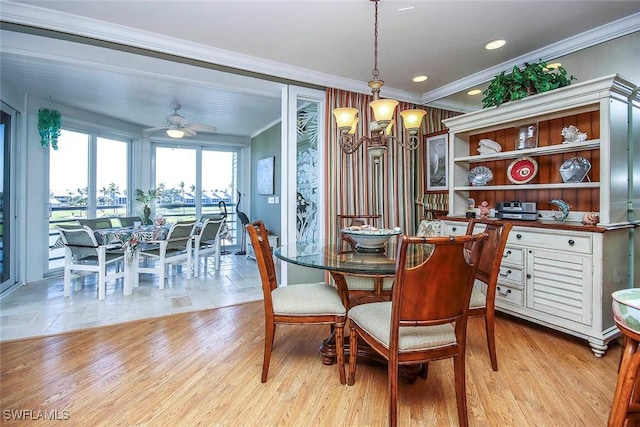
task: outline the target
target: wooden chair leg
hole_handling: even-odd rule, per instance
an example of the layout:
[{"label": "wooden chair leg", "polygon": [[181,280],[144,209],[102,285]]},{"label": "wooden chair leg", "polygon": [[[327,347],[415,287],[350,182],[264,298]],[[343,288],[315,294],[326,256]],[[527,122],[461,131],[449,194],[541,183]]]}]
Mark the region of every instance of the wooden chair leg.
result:
[{"label": "wooden chair leg", "polygon": [[353,327],[351,322],[350,324],[350,343],[349,347],[350,349],[349,362],[349,366],[348,379],[347,384],[351,386],[355,383],[356,366],[357,358],[357,332]]},{"label": "wooden chair leg", "polygon": [[391,358],[388,362],[388,382],[389,404],[389,409],[388,414],[390,427],[397,427],[397,402],[398,380],[398,365],[397,360],[392,361]]},{"label": "wooden chair leg", "polygon": [[485,317],[485,325],[488,348],[491,364],[493,371],[498,371],[498,367],[496,351],[495,336],[495,312],[492,310],[487,310]]},{"label": "wooden chair leg", "polygon": [[275,332],[275,322],[267,320],[265,323],[265,342],[262,373],[261,382],[264,383],[267,381],[271,354],[274,340]]},{"label": "wooden chair leg", "polygon": [[454,376],[456,396],[459,424],[462,427],[468,427],[468,421],[466,395],[465,368],[465,359],[464,354],[460,354],[454,358]]},{"label": "wooden chair leg", "polygon": [[631,339],[625,339],[626,343],[623,352],[622,359],[620,365],[616,389],[608,422],[608,427],[622,427],[627,417],[628,408],[631,402],[631,399],[640,365],[640,353],[637,352],[638,342]]}]

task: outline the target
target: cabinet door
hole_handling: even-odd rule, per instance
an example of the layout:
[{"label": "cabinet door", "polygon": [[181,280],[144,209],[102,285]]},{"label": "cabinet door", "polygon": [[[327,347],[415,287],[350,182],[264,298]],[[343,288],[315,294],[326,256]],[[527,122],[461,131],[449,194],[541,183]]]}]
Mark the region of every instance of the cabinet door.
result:
[{"label": "cabinet door", "polygon": [[[539,249],[527,249],[527,306],[537,311],[584,324],[591,325],[592,289],[592,257],[563,252],[550,251]],[[545,319],[553,323],[557,323],[550,319]]]}]

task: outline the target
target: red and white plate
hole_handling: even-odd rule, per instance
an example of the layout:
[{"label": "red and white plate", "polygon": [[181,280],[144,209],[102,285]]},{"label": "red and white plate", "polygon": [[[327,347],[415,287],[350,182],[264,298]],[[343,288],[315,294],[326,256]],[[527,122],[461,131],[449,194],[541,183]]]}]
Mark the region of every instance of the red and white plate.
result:
[{"label": "red and white plate", "polygon": [[510,181],[515,184],[523,184],[529,182],[536,176],[538,169],[538,164],[532,157],[522,157],[521,158],[515,159],[509,166],[507,170],[507,176]]}]

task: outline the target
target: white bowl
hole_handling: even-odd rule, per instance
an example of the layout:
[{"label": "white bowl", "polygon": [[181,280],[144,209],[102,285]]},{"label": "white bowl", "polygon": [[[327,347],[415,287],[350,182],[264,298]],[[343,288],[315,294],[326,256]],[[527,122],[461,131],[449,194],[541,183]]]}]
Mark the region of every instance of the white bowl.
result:
[{"label": "white bowl", "polygon": [[631,288],[617,291],[612,293],[612,305],[614,318],[616,322],[629,329],[638,333],[640,333],[640,288]]},{"label": "white bowl", "polygon": [[402,230],[398,227],[393,229],[363,230],[342,229],[342,233],[352,238],[356,243],[356,250],[360,252],[381,252],[385,250],[385,245],[391,237],[402,234]]}]

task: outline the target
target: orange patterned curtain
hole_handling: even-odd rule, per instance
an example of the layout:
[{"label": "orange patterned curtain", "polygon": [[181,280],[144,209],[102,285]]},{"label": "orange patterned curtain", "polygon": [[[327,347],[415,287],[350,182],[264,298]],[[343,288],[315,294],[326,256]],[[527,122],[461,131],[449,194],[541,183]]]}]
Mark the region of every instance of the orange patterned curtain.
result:
[{"label": "orange patterned curtain", "polygon": [[[367,214],[377,213],[373,197],[373,164],[368,155],[365,142],[356,152],[349,154],[343,153],[337,142],[339,133],[331,112],[336,107],[352,107],[358,109],[360,119],[356,136],[368,135],[369,123],[374,119],[368,104],[373,100],[373,96],[334,89],[327,89],[327,108],[325,115],[327,141],[325,155],[326,163],[325,184],[327,199],[327,239],[337,235],[336,214]],[[388,227],[400,226],[406,234],[415,234],[416,220],[416,209],[415,198],[424,193],[424,143],[415,151],[407,151],[394,141],[389,141],[387,153],[382,160],[382,183],[381,196],[383,204],[381,226]],[[399,111],[416,108],[426,109],[427,113],[420,136],[445,130],[440,120],[460,114],[459,113],[401,102],[395,114],[396,125],[393,129],[393,135],[399,138],[408,138],[401,125]]]}]

